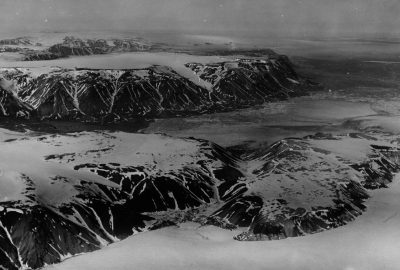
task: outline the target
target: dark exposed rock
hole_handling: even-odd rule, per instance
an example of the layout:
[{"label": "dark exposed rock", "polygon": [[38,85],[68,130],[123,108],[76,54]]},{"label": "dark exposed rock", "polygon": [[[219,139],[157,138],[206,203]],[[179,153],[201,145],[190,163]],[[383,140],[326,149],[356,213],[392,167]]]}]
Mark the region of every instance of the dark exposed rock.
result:
[{"label": "dark exposed rock", "polygon": [[270,59],[262,60],[239,59],[235,61],[205,65],[195,64],[187,64],[190,68],[194,70],[199,78],[209,83],[211,88],[207,89],[196,84],[168,67],[154,66],[145,69],[125,70],[96,70],[80,69],[72,70],[56,69],[36,77],[32,75],[28,69],[2,69],[0,73],[16,88],[15,95],[27,108],[31,108],[31,114],[43,119],[81,120],[87,122],[99,121],[106,122],[112,122],[143,117],[160,117],[177,116],[219,111],[232,110],[275,100],[285,99],[291,96],[301,95],[306,93],[305,89],[308,84],[296,75],[286,57],[277,56]]},{"label": "dark exposed rock", "polygon": [[161,221],[156,223],[149,229],[154,230],[155,230],[167,227],[176,226],[178,225],[174,222],[169,220],[163,220]]},{"label": "dark exposed rock", "polygon": [[150,50],[151,46],[141,41],[133,39],[116,39],[109,41],[102,39],[89,39],[85,40],[69,36],[64,39],[63,43],[53,45],[47,50],[51,53],[60,57],[77,56],[88,55],[103,54],[115,52],[130,52]]},{"label": "dark exposed rock", "polygon": [[32,108],[21,100],[12,90],[8,89],[6,83],[0,77],[0,116],[4,116],[16,118],[28,118],[31,116]]},{"label": "dark exposed rock", "polygon": [[0,40],[0,45],[33,45],[31,40],[29,38],[23,37],[17,37],[19,38],[7,39]]},{"label": "dark exposed rock", "polygon": [[[17,215],[11,218],[6,214],[2,219],[12,238],[14,244],[17,248],[24,264],[34,268],[42,267],[44,263],[51,264],[59,261],[61,253],[65,256],[69,254],[75,254],[87,251],[92,251],[99,248],[100,244],[97,239],[95,234],[59,216],[50,210],[37,206],[22,214],[12,214]],[[14,220],[14,222],[9,221]]]}]

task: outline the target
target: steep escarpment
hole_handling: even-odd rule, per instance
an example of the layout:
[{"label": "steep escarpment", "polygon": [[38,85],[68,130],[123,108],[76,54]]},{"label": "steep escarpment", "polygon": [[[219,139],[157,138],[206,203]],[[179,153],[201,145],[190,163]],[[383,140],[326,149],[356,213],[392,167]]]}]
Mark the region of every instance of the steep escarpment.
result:
[{"label": "steep escarpment", "polygon": [[210,64],[189,63],[185,65],[196,73],[199,78],[211,84],[216,95],[232,104],[254,103],[262,101],[270,101],[276,99],[283,99],[300,93],[295,90],[297,85],[300,89],[303,82],[296,73],[292,67],[287,57],[278,55],[272,55],[268,60],[252,59],[239,59],[235,61]]},{"label": "steep escarpment", "polygon": [[16,117],[29,118],[32,111],[32,108],[27,104],[22,101],[18,96],[17,90],[15,91],[13,83],[5,80],[0,80],[0,116]]},{"label": "steep escarpment", "polygon": [[[84,132],[64,135],[47,135],[28,137],[24,134],[13,133],[0,142],[1,151],[0,158],[0,254],[0,265],[8,269],[18,269],[23,265],[34,268],[60,261],[75,254],[92,251],[136,233],[190,221],[214,225],[229,229],[240,227],[244,232],[235,238],[241,240],[261,240],[300,236],[341,226],[353,220],[364,211],[369,188],[383,187],[392,181],[393,173],[399,171],[400,150],[396,143],[390,143],[390,137],[378,144],[375,137],[352,134],[345,136],[334,136],[319,134],[301,139],[289,139],[280,141],[266,148],[240,156],[235,155],[223,148],[207,141],[191,139],[179,139],[158,135]],[[36,149],[28,155],[22,153]]]},{"label": "steep escarpment", "polygon": [[155,116],[167,113],[187,113],[205,110],[210,106],[209,93],[185,78],[168,68],[155,66],[146,69],[134,70],[56,70],[33,78],[20,70],[10,71],[6,75],[19,86],[19,99],[31,106],[40,118],[65,119],[93,118],[94,119],[108,116],[123,117],[127,118],[145,116]]},{"label": "steep escarpment", "polygon": [[272,56],[263,60],[238,59],[227,62],[203,65],[195,64],[187,64],[188,72],[191,68],[195,73],[194,77],[190,77],[185,73],[179,72],[165,66],[151,66],[147,68],[122,70],[100,69],[64,69],[54,68],[39,72],[34,69],[24,69],[20,68],[8,69],[4,68],[0,70],[4,82],[12,86],[13,90],[20,101],[32,108],[32,113],[40,118],[63,119],[83,119],[87,121],[106,118],[117,119],[126,119],[138,117],[148,117],[173,116],[235,109],[275,100],[285,99],[291,96],[304,94],[310,85],[296,74],[292,68],[287,58]]}]

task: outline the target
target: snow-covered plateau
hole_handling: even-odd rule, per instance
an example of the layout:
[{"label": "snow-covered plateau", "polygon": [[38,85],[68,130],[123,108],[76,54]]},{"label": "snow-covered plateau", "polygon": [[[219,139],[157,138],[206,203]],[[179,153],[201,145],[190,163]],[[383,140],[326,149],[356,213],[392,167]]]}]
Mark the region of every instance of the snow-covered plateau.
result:
[{"label": "snow-covered plateau", "polygon": [[0,194],[0,218],[2,242],[0,249],[1,263],[7,269],[15,269],[24,266],[35,268],[58,262],[70,256],[95,250],[133,235],[167,226],[176,226],[189,221],[204,225],[213,225],[229,230],[235,230],[234,239],[240,241],[284,239],[288,237],[303,236],[336,228],[356,219],[365,209],[370,194],[368,190],[386,187],[393,181],[393,174],[400,169],[398,140],[390,136],[376,136],[355,133],[341,136],[322,134],[295,139],[285,139],[262,149],[239,156],[213,143],[204,140],[177,138],[162,135],[98,132],[87,132],[56,135],[11,132],[1,129]]}]

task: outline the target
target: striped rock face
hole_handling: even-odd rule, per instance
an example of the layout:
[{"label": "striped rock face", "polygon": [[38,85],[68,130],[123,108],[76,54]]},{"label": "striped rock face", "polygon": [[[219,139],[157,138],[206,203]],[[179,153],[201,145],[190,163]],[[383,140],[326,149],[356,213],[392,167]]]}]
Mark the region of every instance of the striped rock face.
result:
[{"label": "striped rock face", "polygon": [[380,138],[380,145],[373,137],[354,134],[347,136],[332,136],[321,134],[301,139],[291,139],[280,141],[269,147],[237,156],[217,145],[204,140],[180,139],[159,135],[116,133],[86,132],[61,135],[38,135],[0,130],[0,266],[6,269],[18,269],[23,267],[38,268],[46,264],[56,263],[73,255],[95,250],[134,234],[188,221],[211,224],[228,229],[239,227],[244,231],[235,238],[241,240],[253,240],[276,239],[303,235],[318,232],[343,225],[360,215],[365,208],[364,203],[368,196],[367,189],[385,187],[392,179],[392,173],[399,170],[399,148],[387,138]]},{"label": "striped rock face", "polygon": [[239,59],[207,64],[199,63],[183,63],[182,66],[172,67],[160,65],[152,65],[146,68],[130,69],[44,68],[40,67],[28,68],[0,68],[0,114],[8,116],[30,115],[42,119],[55,119],[93,121],[104,119],[120,120],[144,117],[154,117],[177,116],[238,109],[269,101],[286,99],[291,96],[306,94],[306,89],[310,84],[297,76],[286,56],[272,55],[263,59]]}]

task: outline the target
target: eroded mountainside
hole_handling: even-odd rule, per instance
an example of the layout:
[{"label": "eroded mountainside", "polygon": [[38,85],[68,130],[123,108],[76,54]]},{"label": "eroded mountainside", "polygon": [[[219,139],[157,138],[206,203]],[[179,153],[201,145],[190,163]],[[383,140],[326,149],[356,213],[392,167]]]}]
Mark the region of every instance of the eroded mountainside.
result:
[{"label": "eroded mountainside", "polygon": [[301,139],[289,139],[280,141],[266,148],[238,156],[217,145],[204,140],[188,139],[176,139],[168,136],[120,133],[99,133],[87,132],[62,135],[49,135],[35,136],[1,130],[1,155],[8,157],[0,162],[0,265],[7,269],[17,269],[23,266],[34,268],[58,262],[69,256],[98,249],[105,245],[125,238],[132,234],[189,221],[215,225],[229,229],[239,226],[244,232],[235,238],[241,240],[278,239],[318,232],[343,225],[362,213],[368,194],[367,189],[385,187],[392,179],[392,174],[399,170],[399,153],[398,142],[389,138],[379,138],[382,142],[378,143],[374,137],[357,134],[346,136],[335,136],[319,134]]},{"label": "eroded mountainside", "polygon": [[263,59],[238,59],[220,63],[201,64],[197,63],[190,63],[186,65],[189,72],[194,71],[194,79],[181,74],[169,67],[163,66],[151,66],[147,68],[122,70],[100,69],[22,68],[0,68],[1,83],[0,88],[0,98],[1,114],[5,116],[20,117],[32,117],[56,119],[79,119],[87,121],[94,121],[105,118],[116,119],[126,119],[140,117],[171,116],[236,109],[265,102],[284,99],[293,96],[305,94],[309,83],[297,75],[286,57],[277,55],[272,55]]}]

